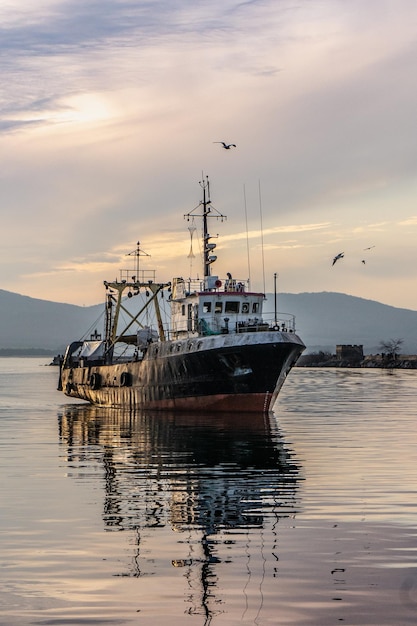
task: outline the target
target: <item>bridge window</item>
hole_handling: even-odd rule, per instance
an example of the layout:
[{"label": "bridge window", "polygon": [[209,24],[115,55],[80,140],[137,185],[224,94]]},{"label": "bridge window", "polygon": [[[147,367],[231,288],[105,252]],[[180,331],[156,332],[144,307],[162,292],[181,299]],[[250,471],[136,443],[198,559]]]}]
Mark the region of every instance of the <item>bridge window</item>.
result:
[{"label": "bridge window", "polygon": [[239,313],[239,302],[237,301],[226,301],[225,306],[225,313],[235,314]]},{"label": "bridge window", "polygon": [[203,302],[203,313],[210,313],[211,311],[211,306],[213,304],[209,301],[207,302]]},{"label": "bridge window", "polygon": [[242,306],[242,314],[248,314],[249,312],[249,303],[243,303]]},{"label": "bridge window", "polygon": [[258,313],[259,311],[259,304],[258,302],[254,302],[252,306],[252,313]]},{"label": "bridge window", "polygon": [[215,305],[215,313],[222,313],[222,302],[216,302]]}]

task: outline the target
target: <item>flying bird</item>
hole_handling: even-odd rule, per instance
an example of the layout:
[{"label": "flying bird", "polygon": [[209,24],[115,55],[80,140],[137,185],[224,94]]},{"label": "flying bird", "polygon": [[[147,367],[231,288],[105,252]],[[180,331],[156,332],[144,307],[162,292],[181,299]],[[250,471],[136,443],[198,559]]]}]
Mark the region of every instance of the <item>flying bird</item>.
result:
[{"label": "flying bird", "polygon": [[342,259],[344,256],[344,252],[340,252],[342,253],[338,253],[333,259],[332,266],[340,259]]},{"label": "flying bird", "polygon": [[236,144],[226,144],[225,142],[221,141],[217,142],[213,142],[213,143],[217,143],[222,144],[223,148],[227,150],[228,150],[232,147],[236,147]]},{"label": "flying bird", "polygon": [[362,263],[362,264],[366,264],[366,262],[363,258]]},{"label": "flying bird", "polygon": [[376,246],[374,245],[371,246],[364,249],[365,250],[370,250]]}]

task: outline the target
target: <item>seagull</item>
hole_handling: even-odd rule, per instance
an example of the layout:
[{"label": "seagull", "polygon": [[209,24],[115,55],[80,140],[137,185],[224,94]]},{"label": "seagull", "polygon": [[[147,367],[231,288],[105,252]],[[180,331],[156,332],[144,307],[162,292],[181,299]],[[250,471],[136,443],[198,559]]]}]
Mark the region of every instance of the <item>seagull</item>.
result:
[{"label": "seagull", "polygon": [[217,142],[213,142],[213,143],[217,143],[222,144],[223,148],[227,150],[228,150],[232,147],[236,147],[236,144],[226,144],[225,142],[221,141]]},{"label": "seagull", "polygon": [[333,261],[332,266],[340,259],[344,257],[344,252],[342,252],[338,254],[334,257]]},{"label": "seagull", "polygon": [[365,250],[370,250],[376,246],[374,245],[371,246],[364,249]]},{"label": "seagull", "polygon": [[362,264],[366,264],[366,262],[363,258],[362,263]]}]

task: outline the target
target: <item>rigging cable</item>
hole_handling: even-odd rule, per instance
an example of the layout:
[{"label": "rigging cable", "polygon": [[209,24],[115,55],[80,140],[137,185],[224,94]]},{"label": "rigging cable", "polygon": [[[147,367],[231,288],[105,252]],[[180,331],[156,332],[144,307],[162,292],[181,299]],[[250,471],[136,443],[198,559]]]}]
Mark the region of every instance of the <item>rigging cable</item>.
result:
[{"label": "rigging cable", "polygon": [[86,339],[92,334],[94,326],[96,331],[97,328],[99,323],[103,318],[104,316],[104,311],[102,311],[99,315],[98,317],[90,326],[85,332],[80,339],[81,341]]},{"label": "rigging cable", "polygon": [[246,238],[247,252],[248,274],[248,285],[250,291],[251,278],[250,259],[249,239],[248,226],[247,208],[246,195],[245,185],[243,185],[244,203],[245,216],[246,230]]}]

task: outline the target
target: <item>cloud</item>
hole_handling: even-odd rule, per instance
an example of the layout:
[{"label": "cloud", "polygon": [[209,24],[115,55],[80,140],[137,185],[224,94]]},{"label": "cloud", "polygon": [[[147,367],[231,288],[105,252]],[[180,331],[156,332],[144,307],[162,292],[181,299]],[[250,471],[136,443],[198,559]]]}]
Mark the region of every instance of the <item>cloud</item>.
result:
[{"label": "cloud", "polygon": [[7,132],[17,130],[21,130],[38,125],[44,125],[45,120],[41,119],[37,120],[31,119],[33,120],[20,120],[6,119],[2,119],[0,122],[0,134],[2,131]]},{"label": "cloud", "polygon": [[197,3],[191,7],[185,2],[140,2],[105,0],[98,2],[90,0],[71,0],[59,2],[44,3],[35,10],[28,5],[20,12],[3,11],[3,21],[0,27],[0,54],[3,82],[9,86],[0,105],[1,131],[14,131],[30,124],[57,123],[56,112],[71,111],[71,99],[81,97],[88,91],[115,91],[118,87],[154,81],[157,75],[152,75],[158,64],[169,66],[170,56],[164,55],[163,50],[169,47],[183,47],[187,40],[189,44],[201,37],[213,37],[215,32],[224,32],[224,10],[220,10],[221,4]]},{"label": "cloud", "polygon": [[[414,129],[417,89],[415,81],[417,39],[414,26],[417,15],[415,0],[381,4],[354,2],[321,3],[263,0],[254,1],[118,0],[21,0],[0,6],[0,64],[4,88],[0,101],[2,228],[0,283],[36,295],[41,289],[66,300],[66,290],[83,289],[82,299],[94,298],[87,285],[115,272],[139,238],[163,274],[174,268],[189,272],[189,236],[181,217],[199,200],[197,183],[202,171],[209,173],[216,201],[230,220],[220,228],[218,269],[236,264],[245,273],[246,243],[258,253],[262,237],[266,261],[286,269],[290,286],[303,289],[315,279],[318,290],[335,288],[363,295],[367,287],[354,280],[340,284],[327,267],[334,248],[361,250],[371,243],[393,259],[387,277],[403,275],[403,263],[412,268],[414,209],[416,195]],[[232,155],[218,149],[212,142],[225,139],[239,145]],[[263,233],[259,225],[258,181],[262,183]],[[242,187],[247,188],[248,226],[244,229]],[[402,304],[415,298],[411,282]]]},{"label": "cloud", "polygon": [[417,216],[410,216],[408,219],[400,221],[399,224],[401,226],[412,226],[417,225]]}]

